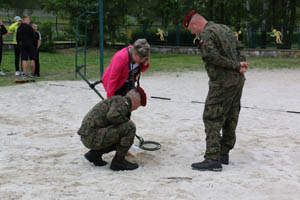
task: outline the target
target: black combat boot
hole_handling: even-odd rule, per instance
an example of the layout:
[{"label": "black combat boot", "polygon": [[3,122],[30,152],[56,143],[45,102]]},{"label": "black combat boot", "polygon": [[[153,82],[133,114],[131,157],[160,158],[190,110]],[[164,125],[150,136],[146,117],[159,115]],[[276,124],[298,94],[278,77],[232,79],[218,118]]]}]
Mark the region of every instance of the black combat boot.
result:
[{"label": "black combat boot", "polygon": [[115,170],[113,171],[128,170],[133,170],[137,168],[138,168],[138,164],[129,162],[130,161],[125,160],[125,156],[121,156],[115,155],[115,156],[112,161],[111,164],[110,169]]},{"label": "black combat boot", "polygon": [[220,160],[222,164],[228,165],[229,163],[229,155],[228,154],[224,154],[220,156]]},{"label": "black combat boot", "polygon": [[89,150],[91,151],[87,152],[84,156],[88,161],[92,163],[96,166],[103,166],[107,164],[107,162],[103,160],[102,159],[102,155],[103,153],[101,151],[97,150]]},{"label": "black combat boot", "polygon": [[197,163],[193,163],[191,166],[193,170],[206,171],[222,171],[222,167],[221,162],[220,160],[215,160],[205,159],[204,161]]}]

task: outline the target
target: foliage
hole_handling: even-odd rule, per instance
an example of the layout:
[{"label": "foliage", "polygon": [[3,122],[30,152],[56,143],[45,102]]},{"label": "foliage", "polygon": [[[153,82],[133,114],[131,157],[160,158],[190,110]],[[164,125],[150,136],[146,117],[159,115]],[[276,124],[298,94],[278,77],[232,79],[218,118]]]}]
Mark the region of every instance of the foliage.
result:
[{"label": "foliage", "polygon": [[24,12],[25,9],[39,9],[40,7],[40,0],[22,0],[22,3],[20,3],[20,0],[1,0],[0,3],[1,8],[6,10],[7,8],[12,9],[14,10],[16,15],[22,16]]},{"label": "foliage", "polygon": [[[124,43],[128,42],[124,29],[119,25],[128,25],[132,24],[141,25],[146,29],[154,25],[157,25],[164,29],[168,28],[173,25],[174,29],[182,28],[182,23],[187,13],[191,10],[198,10],[207,20],[232,26],[237,30],[243,27],[247,28],[245,38],[251,45],[253,38],[251,38],[252,26],[263,31],[270,32],[271,27],[276,27],[282,30],[283,38],[283,42],[288,46],[292,44],[293,34],[298,30],[290,29],[286,29],[285,27],[296,25],[300,25],[300,0],[200,0],[112,0],[103,0],[104,34],[104,41],[115,42],[122,39]],[[39,7],[48,12],[53,12],[60,17],[67,21],[72,26],[74,26],[79,15],[86,14],[82,19],[86,19],[88,24],[88,34],[90,44],[98,45],[99,39],[99,18],[98,14],[99,4],[99,0],[23,0],[21,4],[18,0],[2,0],[0,3],[2,10],[7,11],[10,7],[16,10],[23,10],[28,7],[33,8]],[[67,37],[74,37],[70,33]],[[83,31],[82,26],[80,26],[80,31]],[[95,12],[87,14],[87,11]],[[69,33],[74,31],[69,29]],[[63,37],[58,35],[55,37]]]},{"label": "foliage", "polygon": [[55,45],[52,38],[52,33],[53,35],[51,23],[47,23],[47,22],[45,23],[41,23],[39,29],[40,32],[42,36],[42,42],[40,47],[40,51],[48,52],[53,53],[56,51]]}]

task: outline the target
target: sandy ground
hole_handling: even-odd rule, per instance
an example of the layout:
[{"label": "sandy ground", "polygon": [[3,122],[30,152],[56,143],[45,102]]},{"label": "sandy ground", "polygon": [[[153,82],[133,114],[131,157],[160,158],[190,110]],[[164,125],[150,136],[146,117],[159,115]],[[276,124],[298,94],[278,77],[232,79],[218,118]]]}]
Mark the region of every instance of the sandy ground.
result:
[{"label": "sandy ground", "polygon": [[[205,148],[205,134],[202,120],[203,104],[190,103],[193,101],[204,101],[208,90],[208,79],[205,72],[172,73],[156,74],[143,77],[142,84],[149,95],[173,98],[171,101],[149,99],[147,107],[134,112],[132,118],[137,125],[137,134],[148,140],[159,141],[162,145],[162,149],[155,152],[149,152],[138,149],[131,150],[140,166],[137,170],[126,172],[114,172],[109,169],[109,165],[102,167],[95,167],[84,159],[83,154],[87,151],[81,143],[76,133],[85,114],[99,101],[99,97],[82,81],[66,82],[41,82],[0,88],[0,200],[23,199],[21,200],[72,199],[88,200],[93,199],[114,199],[118,200],[133,199],[149,200],[156,199],[198,199],[213,200],[217,199],[228,200],[238,199],[247,200],[300,200],[300,115],[283,112],[287,110],[300,111],[300,70],[260,71],[248,71],[242,101],[243,106],[252,106],[266,110],[242,109],[237,134],[237,145],[230,155],[230,164],[223,166],[223,172],[203,172],[192,170],[190,166],[193,162],[202,161]],[[104,159],[110,163],[114,153],[104,155]],[[282,112],[267,109],[284,110]],[[56,86],[52,84],[57,84],[66,86]],[[103,94],[103,88],[99,87]]]}]

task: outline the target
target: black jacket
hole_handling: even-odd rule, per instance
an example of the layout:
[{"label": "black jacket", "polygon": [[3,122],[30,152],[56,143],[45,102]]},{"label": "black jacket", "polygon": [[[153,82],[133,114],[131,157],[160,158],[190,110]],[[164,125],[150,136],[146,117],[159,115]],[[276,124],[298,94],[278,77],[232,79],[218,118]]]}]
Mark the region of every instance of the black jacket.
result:
[{"label": "black jacket", "polygon": [[29,24],[21,23],[17,30],[17,37],[16,35],[17,42],[18,44],[26,46],[33,46],[34,44],[34,31],[30,25]]},{"label": "black jacket", "polygon": [[7,30],[4,25],[1,25],[0,28],[0,45],[3,45],[3,37],[1,37],[7,33]]}]

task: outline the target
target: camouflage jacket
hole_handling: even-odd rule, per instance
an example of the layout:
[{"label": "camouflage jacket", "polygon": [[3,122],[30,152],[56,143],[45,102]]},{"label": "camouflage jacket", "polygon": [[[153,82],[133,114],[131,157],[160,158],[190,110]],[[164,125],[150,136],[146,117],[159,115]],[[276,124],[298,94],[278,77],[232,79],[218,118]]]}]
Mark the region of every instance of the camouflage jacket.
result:
[{"label": "camouflage jacket", "polygon": [[242,44],[236,40],[232,31],[228,26],[220,24],[216,24],[212,22],[208,22],[204,28],[200,35],[200,39],[198,48],[200,49],[205,66],[206,69],[211,82],[216,82],[222,85],[226,86],[235,85],[244,80],[244,75],[239,73],[240,66],[240,62],[246,60],[245,56],[240,52],[243,48]]},{"label": "camouflage jacket", "polygon": [[131,102],[130,98],[121,96],[114,96],[110,98],[102,101],[95,105],[87,114],[84,118],[82,122],[82,124],[78,132],[79,135],[87,135],[90,130],[96,130],[100,128],[105,128],[109,126],[114,125],[121,124],[126,122],[129,121]]}]

